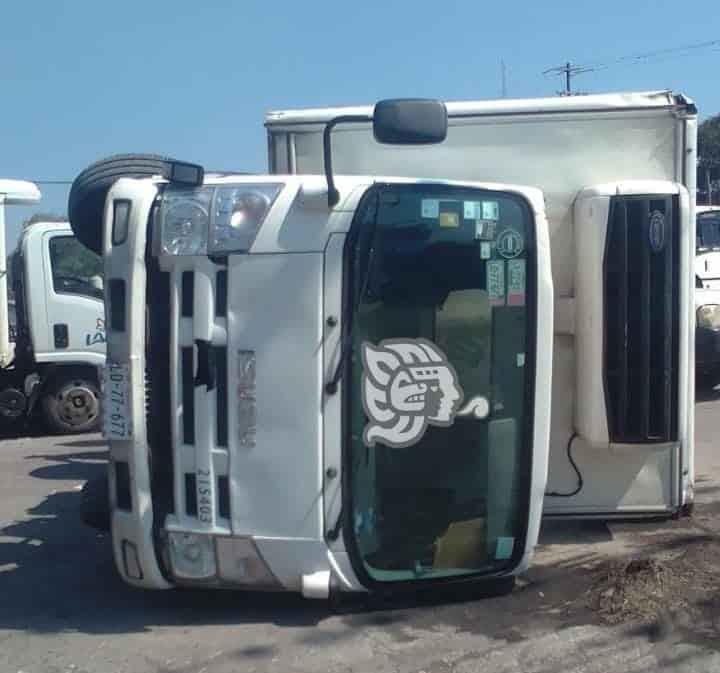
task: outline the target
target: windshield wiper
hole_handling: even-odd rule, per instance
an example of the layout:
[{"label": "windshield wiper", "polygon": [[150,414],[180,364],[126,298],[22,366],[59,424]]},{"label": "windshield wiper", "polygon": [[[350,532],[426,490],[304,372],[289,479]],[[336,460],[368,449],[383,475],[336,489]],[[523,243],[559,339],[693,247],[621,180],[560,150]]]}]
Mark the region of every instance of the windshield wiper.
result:
[{"label": "windshield wiper", "polygon": [[[338,385],[345,369],[346,360],[352,349],[352,340],[354,328],[354,322],[347,330],[341,342],[341,347],[339,359],[335,370],[332,377],[325,385],[325,390],[328,395],[334,395],[337,391]],[[372,224],[370,247],[368,255],[368,261],[364,276],[363,275],[361,290],[357,299],[357,304],[353,303],[347,315],[351,317],[356,307],[362,300],[365,295],[370,278],[372,274],[377,232],[377,221],[379,205],[381,193],[378,193],[376,197],[374,214]]]}]

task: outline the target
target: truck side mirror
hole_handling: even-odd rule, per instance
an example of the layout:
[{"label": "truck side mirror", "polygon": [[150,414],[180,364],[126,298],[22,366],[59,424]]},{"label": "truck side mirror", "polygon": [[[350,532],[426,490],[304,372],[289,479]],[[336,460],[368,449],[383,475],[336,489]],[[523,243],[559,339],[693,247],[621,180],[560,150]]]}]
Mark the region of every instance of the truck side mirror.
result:
[{"label": "truck side mirror", "polygon": [[379,143],[401,145],[418,145],[439,143],[445,140],[447,133],[447,111],[443,102],[426,99],[387,99],[376,104],[372,115],[345,115],[332,118],[326,123],[323,133],[323,147],[324,167],[328,188],[328,206],[332,208],[339,201],[339,193],[335,186],[332,167],[331,132],[337,124],[372,122],[374,137]]},{"label": "truck side mirror", "polygon": [[376,141],[384,144],[407,145],[434,144],[443,142],[447,135],[448,120],[446,106],[440,101],[424,99],[391,99],[378,102],[375,106],[373,116],[373,131]]}]

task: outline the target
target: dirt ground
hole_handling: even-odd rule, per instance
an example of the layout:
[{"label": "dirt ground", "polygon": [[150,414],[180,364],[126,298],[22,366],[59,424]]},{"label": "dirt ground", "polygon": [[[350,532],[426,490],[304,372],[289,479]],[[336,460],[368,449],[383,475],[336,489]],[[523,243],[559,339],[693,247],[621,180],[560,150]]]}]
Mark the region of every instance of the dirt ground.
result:
[{"label": "dirt ground", "polygon": [[199,591],[143,592],[123,585],[115,571],[108,538],[80,524],[78,508],[82,483],[102,471],[107,452],[99,437],[27,437],[0,441],[0,673],[318,673],[560,673],[634,673],[720,671],[720,452],[718,448],[719,395],[700,400],[696,409],[696,506],[693,518],[659,523],[546,522],[533,565],[510,596],[483,597],[463,595],[444,600],[365,604],[355,601],[337,607],[292,596]]}]

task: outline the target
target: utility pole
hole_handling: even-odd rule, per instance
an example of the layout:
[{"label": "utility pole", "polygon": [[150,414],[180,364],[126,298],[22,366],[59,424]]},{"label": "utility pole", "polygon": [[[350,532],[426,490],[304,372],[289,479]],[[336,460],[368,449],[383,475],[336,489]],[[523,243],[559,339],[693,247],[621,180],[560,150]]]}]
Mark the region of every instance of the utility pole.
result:
[{"label": "utility pole", "polygon": [[501,59],[501,97],[506,99],[507,95],[506,69],[505,64],[503,59]]},{"label": "utility pole", "polygon": [[543,71],[543,74],[548,75],[564,76],[565,86],[564,91],[560,92],[560,95],[572,96],[571,81],[571,76],[593,71],[597,68],[587,66],[575,65],[568,61],[563,65],[554,67]]}]

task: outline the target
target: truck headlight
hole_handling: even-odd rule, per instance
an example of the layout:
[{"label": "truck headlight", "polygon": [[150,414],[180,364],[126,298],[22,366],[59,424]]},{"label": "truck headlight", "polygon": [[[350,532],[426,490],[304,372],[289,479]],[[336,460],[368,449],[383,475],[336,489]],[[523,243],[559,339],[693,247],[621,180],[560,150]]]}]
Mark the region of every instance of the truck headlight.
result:
[{"label": "truck headlight", "polygon": [[211,224],[210,251],[219,253],[228,252],[243,252],[249,250],[269,210],[280,191],[282,186],[278,184],[259,184],[255,185],[237,185],[217,187],[213,207],[213,216]]},{"label": "truck headlight", "polygon": [[213,538],[208,535],[201,535],[189,533],[169,532],[168,536],[170,559],[173,575],[181,579],[196,580],[207,580],[216,576],[216,559]]},{"label": "truck headlight", "polygon": [[212,190],[202,188],[194,190],[178,189],[168,189],[164,195],[160,212],[162,249],[163,253],[171,255],[199,255],[207,253],[207,238]]},{"label": "truck headlight", "polygon": [[164,255],[202,255],[220,253],[246,252],[251,246],[273,203],[282,189],[283,184],[232,184],[191,188],[169,185],[164,192],[160,212],[161,250]]},{"label": "truck headlight", "polygon": [[697,323],[698,327],[702,327],[714,330],[720,330],[720,305],[714,304],[701,305],[697,310]]}]

